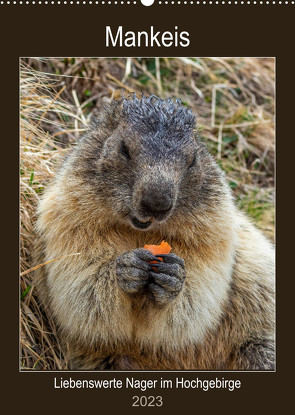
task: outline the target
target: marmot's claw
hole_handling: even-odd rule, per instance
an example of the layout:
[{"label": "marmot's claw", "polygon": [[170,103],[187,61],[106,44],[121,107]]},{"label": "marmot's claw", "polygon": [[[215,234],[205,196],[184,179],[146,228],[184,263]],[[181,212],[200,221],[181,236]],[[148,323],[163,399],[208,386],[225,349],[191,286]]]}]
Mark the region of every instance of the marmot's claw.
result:
[{"label": "marmot's claw", "polygon": [[169,254],[161,255],[157,255],[155,256],[159,256],[163,257],[163,262],[167,264],[178,264],[182,267],[184,268],[185,266],[185,261],[180,257],[175,254],[171,253]]},{"label": "marmot's claw", "polygon": [[185,272],[184,268],[180,265],[176,263],[160,263],[158,264],[153,264],[152,267],[156,267],[157,271],[160,273],[166,274],[169,277],[175,277],[182,281],[185,279]]},{"label": "marmot's claw", "polygon": [[144,249],[140,248],[125,253],[119,256],[116,261],[116,272],[118,285],[121,290],[129,294],[134,294],[143,291],[144,287],[148,284],[149,274],[152,269],[149,261],[161,261],[152,254],[152,253]]},{"label": "marmot's claw", "polygon": [[150,273],[154,280],[156,284],[157,284],[161,287],[172,293],[172,292],[178,294],[182,288],[183,283],[184,282],[176,277],[171,276],[161,273],[156,273],[152,272]]},{"label": "marmot's claw", "polygon": [[157,305],[164,306],[171,302],[175,298],[177,297],[181,290],[183,285],[183,282],[174,277],[171,277],[161,273],[160,274],[150,272],[151,276],[153,277],[154,281],[149,284],[149,290],[151,294],[154,301]]},{"label": "marmot's claw", "polygon": [[182,288],[185,277],[185,268],[183,259],[174,254],[157,255],[163,257],[163,262],[149,251],[145,249],[140,248],[125,253],[118,257],[116,261],[117,280],[119,288],[123,291],[129,294],[144,293],[144,290],[147,286],[149,291],[152,295],[155,302],[161,305],[167,304],[178,295]]},{"label": "marmot's claw", "polygon": [[161,262],[156,264],[152,264],[152,266],[156,271],[155,273],[152,269],[149,273],[152,278],[152,282],[149,283],[149,290],[152,295],[153,299],[157,304],[161,305],[165,305],[178,296],[178,295],[182,289],[185,278],[186,277],[184,264],[184,260],[174,254],[168,254],[164,257],[166,262]]}]

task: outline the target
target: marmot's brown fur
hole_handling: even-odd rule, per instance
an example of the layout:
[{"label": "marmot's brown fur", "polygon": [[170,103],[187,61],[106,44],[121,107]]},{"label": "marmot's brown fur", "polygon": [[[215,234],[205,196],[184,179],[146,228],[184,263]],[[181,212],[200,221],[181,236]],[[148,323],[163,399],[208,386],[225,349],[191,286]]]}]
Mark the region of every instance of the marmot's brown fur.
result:
[{"label": "marmot's brown fur", "polygon": [[[93,122],[88,132],[70,153],[41,200],[37,225],[36,264],[63,257],[35,271],[37,287],[44,305],[54,317],[59,327],[61,339],[68,346],[71,368],[76,369],[217,370],[274,370],[274,252],[270,243],[235,206],[225,176],[203,144],[194,134],[195,120],[190,110],[169,99],[164,101],[153,96],[139,100],[135,97],[114,102]],[[166,256],[163,263],[156,265],[158,272],[148,262],[156,258],[142,247],[146,244],[158,244],[165,239],[172,247],[172,253]],[[66,255],[79,252],[78,257]]]}]

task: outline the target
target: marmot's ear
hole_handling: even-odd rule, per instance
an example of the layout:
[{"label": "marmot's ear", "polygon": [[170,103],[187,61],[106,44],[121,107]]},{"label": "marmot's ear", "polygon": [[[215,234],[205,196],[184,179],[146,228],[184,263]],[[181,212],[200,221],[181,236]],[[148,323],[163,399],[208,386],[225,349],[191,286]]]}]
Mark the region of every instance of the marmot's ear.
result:
[{"label": "marmot's ear", "polygon": [[106,138],[110,136],[116,129],[121,119],[122,107],[122,99],[117,101],[113,101],[109,104],[108,104],[100,111],[98,115],[91,118],[90,125],[90,130],[97,136]]},{"label": "marmot's ear", "polygon": [[192,134],[193,138],[196,143],[200,143],[201,141],[199,133],[199,129],[196,125],[195,128],[193,130]]}]

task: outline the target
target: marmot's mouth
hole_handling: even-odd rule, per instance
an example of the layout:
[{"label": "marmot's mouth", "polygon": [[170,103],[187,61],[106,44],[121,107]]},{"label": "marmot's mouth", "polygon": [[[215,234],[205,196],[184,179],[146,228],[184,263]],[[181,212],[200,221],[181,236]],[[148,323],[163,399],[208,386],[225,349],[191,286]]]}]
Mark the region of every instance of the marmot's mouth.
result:
[{"label": "marmot's mouth", "polygon": [[132,223],[135,228],[142,229],[147,229],[151,224],[154,219],[153,217],[146,221],[141,221],[134,217],[132,217],[131,220]]}]

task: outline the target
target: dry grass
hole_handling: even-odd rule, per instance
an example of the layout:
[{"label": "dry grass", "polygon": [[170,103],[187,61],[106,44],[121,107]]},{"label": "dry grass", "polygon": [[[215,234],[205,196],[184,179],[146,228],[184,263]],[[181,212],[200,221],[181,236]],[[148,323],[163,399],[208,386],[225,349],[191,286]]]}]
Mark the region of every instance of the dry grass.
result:
[{"label": "dry grass", "polygon": [[21,360],[20,364],[22,369],[54,370],[67,368],[67,364],[56,335],[56,327],[50,316],[46,316],[39,303],[34,290],[31,268],[38,265],[32,263],[31,256],[34,233],[35,210],[42,191],[54,174],[56,167],[69,147],[74,145],[79,136],[87,127],[91,113],[99,111],[104,104],[121,96],[122,92],[150,95],[155,94],[163,98],[170,96],[180,97],[185,105],[191,106],[198,118],[198,129],[200,135],[225,171],[240,208],[247,212],[270,239],[274,239],[274,58],[143,58],[96,59],[92,58],[34,59],[26,58],[21,61],[20,101],[21,121],[20,152],[20,193],[21,241],[20,252],[21,281],[20,322]]},{"label": "dry grass", "polygon": [[[35,295],[32,280],[32,274],[27,271],[32,267],[31,255],[34,232],[35,210],[41,193],[53,174],[56,165],[61,156],[65,153],[64,144],[57,137],[63,136],[67,137],[67,146],[73,144],[76,140],[75,134],[87,126],[84,118],[79,115],[80,108],[69,105],[60,98],[60,93],[66,88],[42,73],[37,73],[22,63],[21,68],[20,99],[21,132],[20,137],[20,206],[21,226],[20,237],[21,243],[20,247],[21,253],[20,257],[21,279],[21,314],[20,318],[21,326],[20,336],[21,346],[21,368],[32,369],[63,369],[66,365],[56,334],[56,329],[53,321],[44,314]],[[74,128],[68,126],[74,123]],[[59,92],[54,92],[57,87]]]}]

